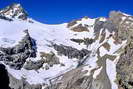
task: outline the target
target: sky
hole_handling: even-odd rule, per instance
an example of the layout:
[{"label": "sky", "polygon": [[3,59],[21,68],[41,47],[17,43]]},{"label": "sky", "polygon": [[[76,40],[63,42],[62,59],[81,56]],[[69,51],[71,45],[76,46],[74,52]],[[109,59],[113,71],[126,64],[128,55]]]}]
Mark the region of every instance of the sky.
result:
[{"label": "sky", "polygon": [[0,0],[0,8],[3,8],[13,3],[20,3],[23,7],[28,13],[30,17],[34,19],[43,23],[50,24],[58,24],[72,21],[72,20],[81,18],[85,16],[87,16],[91,18],[102,17],[108,17],[109,12],[113,10],[120,11],[121,11],[128,14],[133,15],[133,0]]}]

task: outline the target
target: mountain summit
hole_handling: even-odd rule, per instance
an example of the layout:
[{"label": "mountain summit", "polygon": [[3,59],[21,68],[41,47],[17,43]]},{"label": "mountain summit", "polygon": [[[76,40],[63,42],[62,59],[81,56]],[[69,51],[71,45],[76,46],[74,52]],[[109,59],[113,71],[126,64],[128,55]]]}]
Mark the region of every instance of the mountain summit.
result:
[{"label": "mountain summit", "polygon": [[25,10],[24,10],[20,4],[14,3],[10,5],[0,11],[0,15],[3,16],[4,16],[11,19],[11,18],[15,18],[19,19],[26,20],[28,15]]}]

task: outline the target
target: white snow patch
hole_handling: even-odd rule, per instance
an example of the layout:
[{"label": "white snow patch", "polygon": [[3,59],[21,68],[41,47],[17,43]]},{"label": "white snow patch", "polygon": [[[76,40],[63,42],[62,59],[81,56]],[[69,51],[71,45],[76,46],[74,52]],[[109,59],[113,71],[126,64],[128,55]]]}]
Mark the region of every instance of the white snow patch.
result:
[{"label": "white snow patch", "polygon": [[127,17],[125,16],[123,16],[122,18],[123,22]]},{"label": "white snow patch", "polygon": [[106,54],[115,54],[116,51],[124,45],[127,41],[126,40],[124,41],[120,44],[116,44],[114,43],[114,39],[112,37],[105,42],[109,43],[110,47],[110,50],[109,51],[107,50],[102,46],[99,48],[100,54],[100,56],[104,56]]},{"label": "white snow patch", "polygon": [[94,55],[93,52],[90,56],[90,57],[87,58],[87,60],[84,65],[88,65],[84,67],[83,70],[83,71],[87,70],[88,71],[86,75],[85,73],[85,76],[89,76],[91,72],[91,70],[96,69],[94,68],[98,68],[98,67],[97,63],[96,63],[98,59],[97,56],[98,55]]},{"label": "white snow patch", "polygon": [[100,69],[95,70],[94,75],[93,73],[93,78],[96,79],[96,78],[100,73],[102,69],[102,67],[98,68]]},{"label": "white snow patch", "polygon": [[107,18],[102,17],[98,19],[100,20],[98,21],[104,21],[105,23],[106,19]]},{"label": "white snow patch", "polygon": [[126,16],[132,16],[130,15],[125,13],[121,13]]},{"label": "white snow patch", "polygon": [[116,83],[115,84],[116,76],[116,64],[112,61],[108,59],[106,61],[106,68],[107,74],[110,80],[112,87],[112,89],[118,89],[118,87]]},{"label": "white snow patch", "polygon": [[90,25],[94,25],[95,21],[95,19],[86,18],[82,18],[82,20],[81,21],[77,21],[78,24],[82,24],[84,27],[85,24]]}]

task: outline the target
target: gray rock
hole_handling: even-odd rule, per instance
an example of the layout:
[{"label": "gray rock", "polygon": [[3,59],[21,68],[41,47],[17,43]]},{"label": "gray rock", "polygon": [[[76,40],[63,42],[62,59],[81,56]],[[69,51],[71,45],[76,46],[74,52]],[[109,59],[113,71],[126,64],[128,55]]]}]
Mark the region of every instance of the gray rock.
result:
[{"label": "gray rock", "polygon": [[9,86],[13,89],[42,89],[42,85],[40,84],[30,84],[24,79],[26,78],[18,79],[17,79],[10,74],[9,73],[9,78],[10,82]]},{"label": "gray rock", "polygon": [[8,73],[5,66],[2,64],[0,64],[0,89],[11,89],[9,86],[9,81],[10,83]]},{"label": "gray rock", "polygon": [[38,60],[40,61],[27,61],[25,65],[22,67],[28,70],[33,70],[33,69],[37,70],[43,66],[44,62],[43,60]]},{"label": "gray rock", "polygon": [[103,21],[99,21],[99,19],[96,19],[94,27],[94,31],[95,33],[99,33],[100,31],[103,27],[104,22]]},{"label": "gray rock", "polygon": [[120,58],[116,66],[117,76],[117,78],[119,85],[125,89],[133,89],[133,75],[132,77],[133,72],[132,67],[133,69],[133,61],[132,63],[133,59],[133,44],[131,43],[125,47],[125,51],[121,54]]},{"label": "gray rock", "polygon": [[[44,61],[42,62],[47,64],[51,67],[55,64],[60,64],[59,58],[51,51],[50,53],[41,52],[40,54],[41,58],[41,60]],[[46,68],[47,68],[47,67],[46,66]]]},{"label": "gray rock", "polygon": [[59,55],[63,55],[66,56],[71,59],[72,58],[82,59],[83,58],[88,54],[91,52],[86,49],[78,50],[75,48],[73,48],[69,46],[60,45],[54,44],[53,46],[56,51],[57,51]]},{"label": "gray rock", "polygon": [[21,40],[23,41],[19,42],[19,44],[14,47],[10,48],[2,48],[1,46],[0,51],[1,51],[0,55],[1,53],[0,58],[1,58],[0,60],[4,60],[5,63],[9,65],[11,65],[9,66],[15,69],[21,69],[24,64],[25,63],[27,58],[32,57],[36,57],[36,44],[35,40],[31,38],[28,32],[28,30],[26,30],[26,36]]},{"label": "gray rock", "polygon": [[113,21],[107,20],[103,25],[104,30],[105,29],[109,29],[107,30],[112,33],[113,31],[116,32],[118,31],[117,25],[112,22]]},{"label": "gray rock", "polygon": [[106,20],[108,21],[102,22],[104,21],[99,21],[99,20],[98,18],[95,22],[94,29],[95,34],[99,33],[102,28],[105,29],[106,29],[110,32],[112,33],[113,31],[117,32],[118,30],[117,24],[113,23],[113,21],[109,19]]},{"label": "gray rock", "polygon": [[[16,18],[24,20],[26,20],[28,15],[24,9],[22,8],[20,4],[12,3],[14,4],[12,4],[1,10],[0,9],[0,14],[3,18],[9,20],[10,22],[10,19],[13,20],[11,18],[12,18]],[[5,16],[9,14],[11,17],[8,19],[9,18]]]}]

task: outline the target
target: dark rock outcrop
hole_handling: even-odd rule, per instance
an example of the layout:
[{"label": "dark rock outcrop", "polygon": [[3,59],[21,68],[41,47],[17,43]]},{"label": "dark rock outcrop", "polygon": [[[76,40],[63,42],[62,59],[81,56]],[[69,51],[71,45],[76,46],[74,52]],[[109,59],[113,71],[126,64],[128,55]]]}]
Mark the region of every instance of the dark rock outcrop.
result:
[{"label": "dark rock outcrop", "polygon": [[30,37],[29,32],[28,34],[28,30],[24,31],[26,32],[26,34],[24,38],[23,38],[21,42],[19,42],[19,44],[14,47],[10,48],[4,48],[0,47],[0,52],[1,50],[0,55],[0,61],[4,61],[5,63],[6,64],[15,69],[21,69],[23,65],[26,61],[27,58],[32,57],[36,57],[36,43],[34,39]]},{"label": "dark rock outcrop", "polygon": [[6,20],[9,21],[13,21],[13,20],[9,18],[2,15],[0,15],[0,19]]},{"label": "dark rock outcrop", "polygon": [[81,59],[85,57],[86,55],[90,53],[91,52],[86,49],[79,50],[75,48],[69,47],[71,46],[67,46],[61,45],[53,44],[54,49],[58,52],[59,55],[63,55],[66,56],[71,59],[74,58]]},{"label": "dark rock outcrop", "polygon": [[82,24],[79,24],[79,25],[71,28],[72,31],[77,32],[81,32],[85,31],[89,32],[89,30],[87,26],[88,25],[82,26]]},{"label": "dark rock outcrop", "polygon": [[79,44],[80,45],[82,43],[84,43],[87,47],[93,43],[94,41],[95,43],[95,40],[90,38],[85,38],[83,39],[70,39],[70,40]]},{"label": "dark rock outcrop", "polygon": [[54,64],[60,64],[59,58],[55,55],[55,53],[51,51],[50,53],[41,52],[40,55],[43,62],[48,64],[48,65],[52,67]]},{"label": "dark rock outcrop", "polygon": [[118,84],[119,84],[119,87],[122,87],[124,89],[133,89],[133,83],[132,85],[133,81],[133,75],[132,77],[133,72],[132,67],[133,69],[133,43],[131,43],[125,47],[125,51],[122,53],[116,66]]},{"label": "dark rock outcrop", "polygon": [[67,25],[68,28],[74,26],[76,23],[77,25],[77,20],[74,20],[69,23]]},{"label": "dark rock outcrop", "polygon": [[0,64],[0,89],[11,89],[9,86],[9,77],[6,69],[4,65],[2,64]]},{"label": "dark rock outcrop", "polygon": [[106,29],[110,32],[112,33],[113,31],[116,32],[118,31],[117,24],[114,24],[113,21],[112,21],[109,19],[108,19],[105,21],[100,21],[98,18],[95,22],[94,28],[94,32],[97,33],[98,33],[102,30],[101,29],[105,30]]},{"label": "dark rock outcrop", "polygon": [[42,89],[42,86],[39,84],[30,84],[24,79],[26,78],[17,79],[13,76],[11,74],[7,74],[9,75],[10,84],[8,85],[12,88],[10,89]]},{"label": "dark rock outcrop", "polygon": [[44,62],[43,60],[40,60],[36,61],[27,61],[26,64],[22,67],[28,70],[37,70],[43,66]]}]

